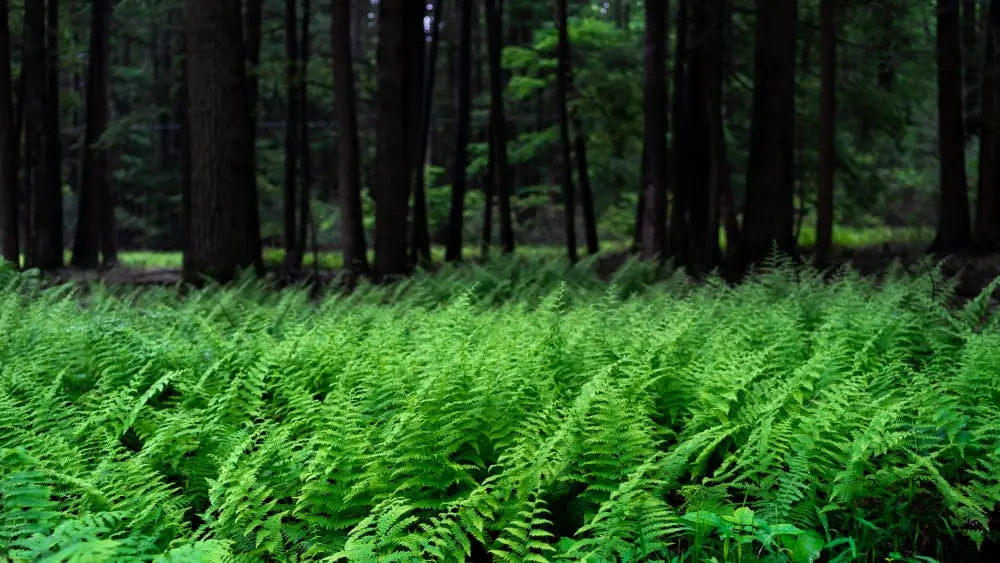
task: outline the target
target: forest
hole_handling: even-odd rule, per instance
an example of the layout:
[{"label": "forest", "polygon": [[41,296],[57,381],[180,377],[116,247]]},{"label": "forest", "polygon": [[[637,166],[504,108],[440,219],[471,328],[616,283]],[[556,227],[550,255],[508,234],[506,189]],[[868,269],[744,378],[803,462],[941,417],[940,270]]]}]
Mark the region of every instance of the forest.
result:
[{"label": "forest", "polygon": [[0,561],[312,562],[876,562],[991,561],[1000,547],[1000,0],[0,0]]}]

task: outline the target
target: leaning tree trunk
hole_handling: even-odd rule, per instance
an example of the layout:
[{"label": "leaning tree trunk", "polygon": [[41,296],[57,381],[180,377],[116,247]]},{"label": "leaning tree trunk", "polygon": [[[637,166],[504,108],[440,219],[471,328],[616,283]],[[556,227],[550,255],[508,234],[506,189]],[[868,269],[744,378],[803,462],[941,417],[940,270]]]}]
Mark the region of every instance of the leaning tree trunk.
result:
[{"label": "leaning tree trunk", "polygon": [[412,75],[407,68],[410,59],[408,37],[408,0],[379,0],[378,81],[378,91],[376,96],[377,116],[377,160],[380,164],[377,180],[375,242],[375,275],[377,280],[385,282],[411,273],[407,250],[407,227],[409,200],[411,120],[408,101],[415,92],[409,79]]},{"label": "leaning tree trunk", "polygon": [[825,267],[829,263],[832,246],[833,216],[833,200],[835,172],[836,108],[835,104],[837,64],[836,11],[835,0],[821,0],[820,8],[821,30],[821,55],[819,159],[819,176],[817,204],[817,230],[815,251],[817,263]]},{"label": "leaning tree trunk", "polygon": [[62,240],[54,235],[61,229],[61,193],[52,194],[53,170],[57,163],[53,162],[48,137],[51,132],[46,114],[52,104],[48,100],[52,94],[48,78],[48,58],[46,52],[46,32],[45,7],[43,1],[26,2],[24,17],[24,64],[22,73],[24,81],[24,126],[26,143],[25,174],[27,182],[28,207],[27,242],[25,252],[25,268],[54,269],[63,265]]},{"label": "leaning tree trunk", "polygon": [[496,0],[485,0],[490,88],[491,143],[494,147],[492,158],[496,161],[494,165],[494,182],[498,203],[500,235],[500,241],[503,254],[513,253],[515,244],[514,240],[510,201],[512,186],[508,161],[506,123],[503,95],[501,60],[503,45],[503,3]]},{"label": "leaning tree trunk", "polygon": [[368,265],[361,197],[358,130],[356,110],[352,51],[351,0],[333,0],[333,9],[331,31],[337,131],[338,186],[340,201],[340,232],[343,256],[348,285],[352,287],[358,277],[368,273]]},{"label": "leaning tree trunk", "polygon": [[558,29],[558,42],[557,99],[561,148],[561,162],[562,186],[564,203],[567,256],[571,263],[578,260],[575,226],[575,188],[573,182],[573,166],[567,102],[569,82],[569,48],[567,4],[567,0],[556,0],[556,21]]},{"label": "leaning tree trunk", "polygon": [[976,227],[974,235],[976,245],[980,251],[991,251],[996,249],[1000,227],[1000,185],[997,168],[998,158],[998,126],[997,119],[999,115],[997,74],[1000,70],[1000,59],[996,51],[998,47],[997,37],[1000,33],[1000,0],[991,0],[989,5],[985,52],[983,66],[981,99],[982,117],[980,130],[979,186]]},{"label": "leaning tree trunk", "polygon": [[667,115],[666,111],[667,105],[666,48],[669,26],[669,12],[665,2],[657,0],[646,0],[646,21],[644,63],[644,175],[644,196],[640,201],[642,205],[642,256],[646,259],[665,259],[667,231],[666,212],[667,143],[666,138]]},{"label": "leaning tree trunk", "polygon": [[2,239],[2,258],[16,268],[20,265],[17,183],[18,175],[16,165],[19,140],[15,135],[13,99],[13,87],[11,75],[10,38],[8,23],[8,0],[0,0],[0,239]]},{"label": "leaning tree trunk", "polygon": [[472,1],[460,0],[460,24],[458,74],[458,105],[457,128],[455,139],[455,154],[453,167],[451,199],[449,215],[446,261],[460,261],[462,257],[464,218],[464,204],[467,180],[468,147],[470,128],[471,106],[472,28]]},{"label": "leaning tree trunk", "polygon": [[741,248],[736,263],[740,267],[763,260],[770,252],[773,244],[790,255],[794,250],[794,182],[796,45],[798,0],[759,0],[756,29],[755,72],[751,132]]},{"label": "leaning tree trunk", "polygon": [[940,202],[937,235],[930,249],[941,254],[949,254],[967,249],[972,243],[968,201],[968,192],[964,158],[964,133],[962,105],[962,66],[959,0],[938,0],[937,46],[938,106],[939,115],[938,124],[940,163]]},{"label": "leaning tree trunk", "polygon": [[184,279],[198,283],[204,275],[220,281],[232,281],[238,269],[253,266],[260,251],[260,241],[249,238],[251,216],[250,208],[245,202],[250,195],[252,158],[245,58],[239,0],[187,0],[185,26],[191,157],[192,162],[189,227],[189,243],[184,258]]},{"label": "leaning tree trunk", "polygon": [[102,223],[106,215],[101,208],[110,204],[110,185],[109,162],[106,149],[96,145],[106,129],[109,120],[108,87],[110,46],[109,37],[111,18],[111,0],[93,0],[91,12],[91,26],[89,60],[85,104],[85,130],[81,182],[78,193],[78,216],[73,253],[71,264],[77,268],[97,268],[98,256],[101,245]]}]

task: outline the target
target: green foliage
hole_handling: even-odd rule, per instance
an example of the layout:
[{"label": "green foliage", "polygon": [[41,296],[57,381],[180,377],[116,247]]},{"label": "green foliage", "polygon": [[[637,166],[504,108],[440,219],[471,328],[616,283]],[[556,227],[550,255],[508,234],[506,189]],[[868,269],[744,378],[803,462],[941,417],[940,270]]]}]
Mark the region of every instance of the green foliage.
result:
[{"label": "green foliage", "polygon": [[0,549],[16,559],[74,561],[423,561],[696,561],[807,561],[974,559],[977,544],[999,541],[991,521],[1000,498],[1000,320],[991,310],[989,291],[957,312],[944,307],[954,292],[934,269],[909,278],[893,270],[879,286],[845,271],[827,285],[818,274],[774,262],[737,289],[712,278],[699,285],[634,262],[622,269],[608,288],[594,278],[594,260],[574,266],[506,259],[485,268],[448,269],[392,287],[362,286],[353,295],[310,301],[304,289],[272,293],[250,282],[233,290],[211,287],[178,298],[172,290],[42,289],[35,278],[5,272],[0,310]]}]

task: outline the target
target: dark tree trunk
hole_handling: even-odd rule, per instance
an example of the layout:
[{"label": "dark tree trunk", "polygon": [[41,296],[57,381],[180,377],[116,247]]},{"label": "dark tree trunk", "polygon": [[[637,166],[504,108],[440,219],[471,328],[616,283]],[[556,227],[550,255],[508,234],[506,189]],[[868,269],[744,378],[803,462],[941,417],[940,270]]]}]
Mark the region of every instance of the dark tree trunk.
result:
[{"label": "dark tree trunk", "polygon": [[567,251],[570,262],[576,262],[578,258],[575,224],[575,188],[573,182],[573,167],[567,98],[569,85],[569,49],[567,0],[556,0],[556,22],[558,29],[558,42],[557,99],[561,145],[561,175],[564,209]]},{"label": "dark tree trunk", "polygon": [[61,237],[54,236],[61,230],[61,193],[52,191],[54,170],[57,164],[52,161],[51,144],[48,140],[51,120],[46,117],[46,112],[51,109],[51,91],[48,68],[50,60],[47,56],[45,6],[43,2],[26,2],[24,17],[24,36],[23,73],[25,86],[24,99],[24,125],[26,142],[25,172],[28,200],[27,242],[25,252],[25,267],[45,270],[61,267],[63,262]]},{"label": "dark tree trunk", "polygon": [[961,32],[962,48],[962,54],[964,66],[964,98],[965,136],[967,140],[973,136],[978,134],[981,121],[981,109],[979,105],[981,82],[977,50],[979,34],[979,19],[977,15],[977,0],[962,0],[961,8],[962,12]]},{"label": "dark tree trunk", "polygon": [[[249,209],[248,239],[254,241],[261,241],[260,224],[259,193],[257,175],[256,137],[257,131],[257,118],[259,94],[259,78],[257,74],[261,58],[262,30],[262,0],[247,0],[245,15],[244,37],[247,61],[248,81],[248,97],[247,104],[250,133],[247,140],[250,146],[249,196],[246,203]],[[255,253],[255,267],[259,272],[264,269],[262,252],[258,249]]]},{"label": "dark tree trunk", "polygon": [[[50,239],[58,248],[58,264],[62,267],[64,242],[62,189],[63,185],[60,104],[60,94],[59,0],[47,0],[46,57],[47,94],[43,100],[45,119],[47,160],[50,166],[48,177],[47,205],[51,206],[51,221],[48,226]],[[56,253],[56,249],[52,249],[53,257]]]},{"label": "dark tree trunk", "polygon": [[470,128],[471,104],[472,30],[472,0],[459,0],[460,8],[460,23],[458,69],[458,120],[455,141],[455,154],[453,166],[451,201],[449,215],[446,261],[458,261],[462,260],[464,217],[464,205],[467,177],[468,147]]},{"label": "dark tree trunk", "polygon": [[490,114],[487,130],[489,159],[488,157],[487,173],[483,188],[484,188],[484,205],[483,228],[481,246],[481,255],[484,259],[488,257],[488,253],[492,242],[493,234],[494,198],[495,193],[496,159],[495,153],[496,149],[493,139],[493,128],[494,116]]},{"label": "dark tree trunk", "polygon": [[962,67],[959,0],[938,0],[937,44],[938,88],[938,124],[940,164],[940,203],[937,233],[931,248],[937,253],[948,254],[967,249],[971,243],[971,233],[968,203],[968,192],[964,158],[964,132],[962,108]]},{"label": "dark tree trunk", "polygon": [[8,0],[0,0],[0,239],[2,239],[2,258],[16,268],[20,266],[20,257],[18,213],[18,173],[16,165],[19,140],[15,132],[13,100],[13,87],[11,73],[10,34],[8,24]]},{"label": "dark tree trunk", "polygon": [[819,175],[817,203],[817,213],[816,258],[818,265],[825,266],[829,263],[832,246],[833,216],[833,200],[836,157],[835,153],[836,133],[836,123],[837,37],[835,0],[821,0],[820,10],[821,30],[821,77],[819,153]]},{"label": "dark tree trunk", "polygon": [[285,0],[286,83],[287,109],[285,132],[284,176],[283,195],[283,242],[285,250],[284,268],[287,273],[297,269],[295,265],[301,261],[300,242],[296,238],[296,203],[298,179],[299,147],[300,136],[299,131],[301,123],[300,109],[301,61],[299,55],[297,4],[296,0]]},{"label": "dark tree trunk", "polygon": [[485,0],[490,83],[491,145],[493,145],[492,157],[495,161],[493,179],[498,202],[500,234],[500,241],[503,254],[513,253],[515,244],[514,240],[510,199],[512,189],[510,171],[508,163],[506,123],[503,95],[501,60],[503,45],[503,24],[502,3],[495,0]]},{"label": "dark tree trunk", "polygon": [[774,245],[786,254],[794,252],[794,200],[795,98],[797,0],[759,0],[756,28],[755,71],[751,133],[741,247],[737,261],[739,267],[765,259]]},{"label": "dark tree trunk", "polygon": [[[693,111],[704,110],[704,130],[706,177],[706,201],[704,238],[696,253],[695,260],[704,271],[719,264],[722,257],[719,236],[720,219],[727,213],[734,216],[731,205],[725,206],[726,195],[731,192],[728,161],[722,112],[725,39],[726,24],[728,11],[726,0],[713,0],[704,6],[705,10],[698,13],[703,19],[704,31],[700,38],[703,43],[699,51],[703,68],[703,87],[704,99]],[[738,234],[734,233],[734,238],[738,238]]]},{"label": "dark tree trunk", "polygon": [[111,4],[109,0],[92,0],[89,61],[85,103],[85,130],[81,182],[78,193],[78,216],[73,254],[71,264],[78,268],[96,268],[98,264],[98,254],[102,244],[103,222],[109,214],[102,209],[111,204],[109,162],[106,149],[97,146],[97,142],[106,130],[109,118],[108,89],[110,42]]},{"label": "dark tree trunk", "polygon": [[583,214],[585,239],[588,253],[592,255],[599,253],[599,243],[597,229],[597,223],[593,197],[589,176],[589,168],[587,152],[586,136],[583,127],[582,121],[575,108],[572,113],[573,126],[575,139],[574,146],[581,200],[581,209]]},{"label": "dark tree trunk", "polygon": [[356,111],[350,16],[352,0],[333,0],[333,9],[331,30],[337,130],[338,185],[340,202],[340,234],[348,285],[352,287],[358,277],[368,273],[368,264],[361,197],[358,126]]},{"label": "dark tree trunk", "polygon": [[677,4],[675,53],[674,62],[672,111],[668,126],[671,130],[671,139],[683,139],[683,142],[672,142],[669,148],[669,161],[668,184],[673,196],[670,207],[669,230],[667,251],[676,258],[679,264],[685,265],[689,262],[688,249],[690,241],[691,226],[688,221],[689,194],[691,190],[693,166],[689,159],[692,153],[689,138],[691,131],[690,101],[692,94],[687,74],[691,56],[687,45],[689,32],[688,13],[689,0],[679,0]]},{"label": "dark tree trunk", "polygon": [[1000,230],[1000,184],[997,167],[998,159],[998,119],[1000,107],[998,100],[997,76],[1000,71],[1000,59],[996,51],[998,47],[997,37],[1000,33],[1000,0],[991,0],[989,5],[984,62],[982,76],[982,95],[981,100],[982,116],[980,136],[979,185],[975,239],[976,246],[983,251],[991,251],[996,249]]},{"label": "dark tree trunk", "polygon": [[379,167],[377,178],[375,243],[375,276],[380,281],[387,281],[409,274],[410,268],[407,253],[407,225],[410,181],[411,127],[409,96],[417,94],[409,79],[412,75],[407,68],[411,60],[407,50],[412,47],[408,40],[410,23],[406,15],[410,9],[408,0],[380,0],[379,5],[379,17],[377,117],[377,160]]},{"label": "dark tree trunk", "polygon": [[260,254],[260,241],[249,239],[251,214],[246,202],[251,190],[251,150],[245,55],[239,0],[218,0],[210,2],[187,0],[185,26],[189,99],[190,148],[192,159],[189,229],[189,244],[184,257],[184,279],[195,283],[207,276],[223,282],[232,280],[238,269],[255,265]]},{"label": "dark tree trunk", "polygon": [[647,259],[665,259],[667,231],[666,210],[667,145],[666,136],[667,119],[666,110],[668,101],[666,67],[669,15],[667,3],[660,0],[645,0],[646,20],[644,59],[644,142],[643,157],[645,161],[643,178],[644,182],[642,241],[642,256]]},{"label": "dark tree trunk", "polygon": [[298,92],[300,97],[299,108],[301,118],[298,133],[300,137],[299,145],[300,159],[301,192],[299,200],[299,215],[297,224],[296,251],[292,265],[291,271],[296,272],[302,269],[304,256],[306,251],[308,236],[308,227],[312,224],[311,209],[311,189],[312,175],[310,145],[308,84],[309,80],[308,68],[311,50],[310,37],[311,0],[303,0],[303,7],[300,55],[301,62],[300,69],[300,86]]},{"label": "dark tree trunk", "polygon": [[412,248],[412,259],[414,263],[431,261],[430,241],[425,185],[425,158],[430,137],[432,112],[434,100],[435,77],[440,38],[440,24],[444,0],[435,0],[429,51],[422,86],[419,137],[418,141],[419,151],[415,166],[413,231]]},{"label": "dark tree trunk", "polygon": [[[350,1],[348,18],[350,22],[349,36],[351,40],[349,51],[351,53],[352,61],[362,58],[364,30],[368,24],[367,16],[370,5],[370,0],[348,0]],[[341,0],[331,0],[338,3]]]}]

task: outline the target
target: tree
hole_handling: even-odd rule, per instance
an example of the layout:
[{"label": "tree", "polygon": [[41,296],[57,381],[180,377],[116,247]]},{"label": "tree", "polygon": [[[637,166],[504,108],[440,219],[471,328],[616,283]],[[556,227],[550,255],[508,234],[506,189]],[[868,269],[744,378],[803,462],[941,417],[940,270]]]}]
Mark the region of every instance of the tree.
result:
[{"label": "tree", "polygon": [[416,95],[407,67],[409,60],[407,36],[409,0],[380,0],[379,5],[379,20],[377,66],[377,159],[379,163],[377,182],[375,220],[375,277],[381,281],[389,281],[410,272],[407,250],[407,224],[409,203],[411,139],[412,122],[410,113],[409,96]]},{"label": "tree", "polygon": [[1000,34],[1000,1],[991,0],[989,6],[981,91],[981,100],[982,118],[980,126],[979,186],[975,238],[976,245],[981,251],[995,250],[1000,232],[1000,184],[997,167],[998,159],[998,118],[1000,114],[998,102],[998,88],[997,77],[1000,70],[1000,58],[997,53],[998,44],[997,39]]},{"label": "tree", "polygon": [[967,249],[972,242],[968,202],[968,191],[964,157],[964,133],[962,103],[962,67],[959,0],[938,0],[937,37],[936,41],[938,92],[938,138],[940,161],[940,202],[937,233],[931,248],[937,253],[948,254]]},{"label": "tree", "polygon": [[245,56],[239,0],[218,0],[214,2],[186,0],[185,26],[191,157],[191,185],[188,247],[184,256],[184,278],[195,283],[202,275],[225,281],[232,280],[238,269],[251,266],[259,261],[260,241],[249,239],[251,210],[245,203],[250,194],[252,161]]},{"label": "tree", "polygon": [[819,178],[817,204],[817,222],[816,255],[818,264],[825,265],[829,262],[832,245],[833,215],[833,199],[836,159],[836,116],[837,44],[836,11],[835,0],[821,0],[820,9],[821,31],[821,82],[819,158]]},{"label": "tree", "polygon": [[301,61],[299,57],[299,43],[297,35],[297,13],[296,0],[285,0],[285,7],[286,83],[286,96],[287,108],[285,132],[284,176],[283,197],[283,239],[285,250],[285,271],[296,269],[296,264],[301,262],[300,247],[302,241],[297,241],[296,216],[297,211],[296,200],[300,134],[299,129],[301,123],[300,106],[301,98],[299,92],[301,85]]},{"label": "tree", "polygon": [[48,56],[45,3],[40,2],[26,2],[24,17],[24,59],[23,74],[24,86],[26,155],[25,166],[29,210],[27,228],[28,238],[25,250],[25,268],[55,269],[63,265],[62,216],[61,191],[52,179],[57,175],[58,162],[53,161],[53,144],[50,140],[52,120],[45,114],[53,108],[49,66],[54,61]]},{"label": "tree", "polygon": [[665,2],[656,0],[645,0],[646,26],[644,41],[644,146],[643,150],[644,168],[644,196],[642,200],[642,256],[647,259],[664,259],[667,233],[666,212],[667,143],[666,138],[667,114],[666,45],[669,27],[669,13]]},{"label": "tree", "polygon": [[561,163],[563,199],[564,199],[566,240],[568,257],[571,262],[576,262],[578,258],[575,228],[575,190],[573,182],[573,165],[567,103],[569,84],[569,47],[567,5],[566,0],[556,0],[556,21],[559,37],[558,47],[557,92],[556,96],[559,116],[559,125],[561,144]]},{"label": "tree", "polygon": [[741,247],[736,265],[742,266],[765,259],[774,244],[783,252],[792,253],[795,245],[794,234],[795,86],[798,0],[759,0],[755,33],[755,70],[749,154]]},{"label": "tree", "polygon": [[421,92],[420,127],[418,137],[419,148],[415,164],[413,237],[412,238],[412,259],[414,263],[431,260],[429,227],[428,222],[425,183],[425,161],[431,130],[431,121],[434,101],[435,76],[440,40],[440,27],[444,0],[435,0],[431,28],[431,38]]},{"label": "tree", "polygon": [[10,35],[8,24],[8,9],[7,0],[0,0],[0,237],[2,241],[2,259],[17,267],[20,263],[17,184],[16,153],[18,149],[19,140],[15,135],[15,129],[13,109],[13,88],[11,76]]},{"label": "tree", "polygon": [[[91,27],[88,73],[86,88],[85,127],[81,181],[79,189],[78,217],[72,261],[73,266],[79,268],[96,268],[105,228],[103,223],[113,217],[113,207],[111,199],[109,160],[106,149],[98,144],[108,125],[109,115],[108,85],[110,46],[109,40],[112,8],[110,0],[92,0]],[[112,256],[104,255],[106,265]],[[105,211],[105,207],[110,207],[110,212]]]},{"label": "tree", "polygon": [[[296,245],[296,255],[292,265],[291,271],[301,270],[306,249],[308,227],[314,224],[311,208],[311,198],[312,170],[309,119],[309,65],[311,54],[311,38],[310,23],[312,16],[310,0],[303,0],[303,9],[300,54],[301,63],[299,96],[300,120],[299,135],[300,157],[301,195],[299,199],[299,214],[297,226]],[[318,263],[313,265],[318,268]],[[314,254],[316,249],[314,243]]]},{"label": "tree", "polygon": [[502,252],[506,254],[514,252],[514,240],[510,201],[512,185],[508,161],[506,123],[503,93],[501,62],[503,46],[503,3],[496,0],[485,0],[489,74],[490,78],[490,152],[493,163],[493,182],[498,202],[500,233]]},{"label": "tree", "polygon": [[359,160],[359,146],[352,58],[351,13],[352,0],[332,0],[333,6],[331,31],[335,96],[335,110],[338,127],[337,132],[338,185],[340,201],[340,233],[345,266],[350,286],[360,276],[368,273],[368,262],[362,211]]},{"label": "tree", "polygon": [[472,0],[459,0],[460,12],[460,20],[457,92],[457,127],[455,135],[455,154],[452,175],[452,185],[448,225],[448,235],[446,253],[446,261],[458,261],[462,260],[464,205],[467,175],[468,147],[470,128],[471,106],[472,31]]},{"label": "tree", "polygon": [[[246,0],[244,39],[247,59],[248,75],[248,99],[247,104],[250,133],[248,140],[251,146],[250,151],[251,162],[247,203],[249,210],[248,240],[260,241],[260,225],[259,192],[257,182],[257,157],[256,153],[257,113],[259,94],[259,85],[258,68],[261,62],[262,24],[262,0]],[[263,259],[259,250],[255,255],[255,269],[263,271]]]}]

